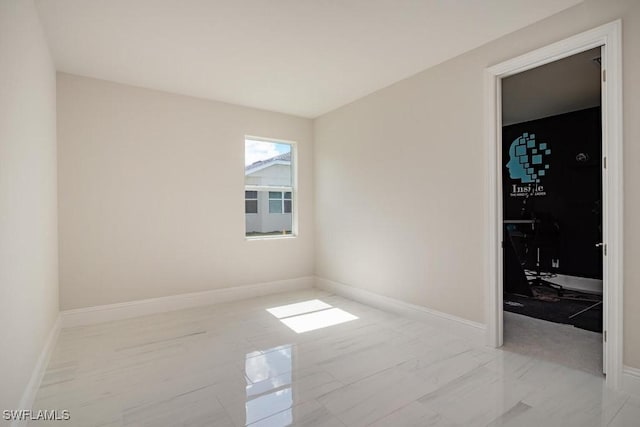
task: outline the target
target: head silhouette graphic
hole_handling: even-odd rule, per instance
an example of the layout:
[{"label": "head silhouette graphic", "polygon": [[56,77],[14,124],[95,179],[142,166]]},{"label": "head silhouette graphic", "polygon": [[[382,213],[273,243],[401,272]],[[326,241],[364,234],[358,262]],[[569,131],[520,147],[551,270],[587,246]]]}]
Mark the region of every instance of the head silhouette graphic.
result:
[{"label": "head silhouette graphic", "polygon": [[547,143],[537,143],[534,134],[524,133],[520,137],[516,138],[512,143],[509,149],[510,161],[506,164],[511,179],[519,179],[521,183],[539,183],[541,177],[546,175],[550,165],[542,160],[552,153]]}]

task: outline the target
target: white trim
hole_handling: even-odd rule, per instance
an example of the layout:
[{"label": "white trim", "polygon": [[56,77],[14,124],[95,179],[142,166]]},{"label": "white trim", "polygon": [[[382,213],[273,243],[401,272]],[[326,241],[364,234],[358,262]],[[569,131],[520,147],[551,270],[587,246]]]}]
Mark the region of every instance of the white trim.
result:
[{"label": "white trim", "polygon": [[288,191],[288,192],[292,191],[293,186],[279,186],[257,185],[245,185],[245,191],[259,191],[257,192],[264,191],[280,191],[280,192],[284,191]]},{"label": "white trim", "polygon": [[623,372],[622,385],[622,390],[627,393],[633,395],[640,397],[640,369],[627,366],[624,366]]},{"label": "white trim", "polygon": [[248,134],[244,136],[244,141],[248,140],[264,142],[277,143],[293,145],[297,144],[297,141],[283,139],[279,138],[263,137],[251,135],[249,135]]},{"label": "white trim", "polygon": [[395,313],[429,323],[433,324],[448,331],[466,338],[479,345],[484,344],[485,330],[485,325],[480,323],[430,309],[426,307],[413,304],[333,281],[320,277],[316,277],[316,287],[323,290],[387,311]]},{"label": "white trim", "polygon": [[[56,345],[61,328],[61,316],[58,314],[50,330],[46,340],[36,363],[32,371],[32,374],[20,400],[18,409],[27,410],[31,410],[35,401],[36,396],[39,389],[51,356]],[[11,423],[12,427],[27,426],[27,419],[24,420],[16,420]]]},{"label": "white trim", "polygon": [[[279,191],[287,191],[292,193],[292,224],[291,237],[297,237],[299,233],[299,226],[298,222],[299,218],[298,209],[298,174],[299,170],[298,163],[298,142],[275,138],[268,138],[249,135],[245,135],[243,142],[246,151],[246,141],[250,140],[286,144],[291,145],[290,163],[292,163],[291,174],[291,187],[278,187],[283,189]],[[246,185],[245,183],[245,191],[257,189],[259,191],[262,189],[277,188],[277,186],[260,186]],[[247,240],[262,240],[264,239],[258,238],[248,237]],[[244,203],[243,208],[242,212],[244,212]]]},{"label": "white trim", "polygon": [[279,234],[277,235],[266,235],[246,236],[245,239],[247,241],[251,241],[272,240],[293,239],[297,239],[297,236],[292,234]]},{"label": "white trim", "polygon": [[245,299],[283,292],[295,291],[312,288],[314,283],[314,277],[309,276],[298,278],[233,287],[155,298],[61,311],[62,323],[63,328],[87,325],[142,316],[152,314],[160,313]]},{"label": "white trim", "polygon": [[607,246],[607,255],[604,259],[604,313],[608,339],[605,345],[606,384],[613,389],[620,389],[623,369],[623,210],[622,65],[621,21],[617,20],[486,69],[485,74],[485,152],[487,157],[486,182],[488,198],[487,217],[486,297],[485,304],[488,346],[498,347],[502,345],[503,331],[502,306],[502,265],[501,244],[502,238],[501,161],[500,157],[501,133],[497,131],[501,127],[500,79],[584,51],[603,45],[602,68],[606,70],[607,80],[603,85],[603,156],[607,156],[607,167],[603,172],[603,185],[605,196],[603,202],[603,238]]}]

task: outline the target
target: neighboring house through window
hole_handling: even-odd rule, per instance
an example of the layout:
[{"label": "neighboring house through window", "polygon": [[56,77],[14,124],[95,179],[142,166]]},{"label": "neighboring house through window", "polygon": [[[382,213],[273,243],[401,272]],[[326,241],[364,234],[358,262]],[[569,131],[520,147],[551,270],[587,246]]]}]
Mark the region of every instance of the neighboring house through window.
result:
[{"label": "neighboring house through window", "polygon": [[296,193],[294,168],[295,156],[294,144],[277,141],[246,137],[245,142],[245,211],[246,237],[253,237],[293,235],[295,214],[294,210]]}]

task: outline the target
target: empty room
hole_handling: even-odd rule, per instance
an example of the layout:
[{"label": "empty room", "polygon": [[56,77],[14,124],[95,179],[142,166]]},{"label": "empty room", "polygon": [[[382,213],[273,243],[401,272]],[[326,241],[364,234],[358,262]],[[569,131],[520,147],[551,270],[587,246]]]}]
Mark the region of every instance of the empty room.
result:
[{"label": "empty room", "polygon": [[447,426],[640,426],[640,168],[640,1],[636,0],[343,0],[0,0],[0,426]]}]

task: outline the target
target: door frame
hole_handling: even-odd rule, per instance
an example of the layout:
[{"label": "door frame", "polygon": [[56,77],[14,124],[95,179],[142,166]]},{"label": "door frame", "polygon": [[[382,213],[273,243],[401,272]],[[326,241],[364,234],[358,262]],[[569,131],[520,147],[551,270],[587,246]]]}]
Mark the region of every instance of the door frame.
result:
[{"label": "door frame", "polygon": [[484,149],[486,157],[486,189],[488,196],[486,245],[487,253],[485,261],[486,267],[485,312],[487,345],[495,348],[503,345],[503,264],[502,243],[503,239],[502,182],[502,130],[501,79],[602,45],[602,152],[604,164],[602,171],[603,199],[603,241],[606,246],[606,252],[603,256],[603,345],[607,386],[616,390],[621,388],[623,368],[623,163],[622,86],[622,20],[617,20],[487,68],[484,74],[485,103],[484,128]]}]

